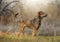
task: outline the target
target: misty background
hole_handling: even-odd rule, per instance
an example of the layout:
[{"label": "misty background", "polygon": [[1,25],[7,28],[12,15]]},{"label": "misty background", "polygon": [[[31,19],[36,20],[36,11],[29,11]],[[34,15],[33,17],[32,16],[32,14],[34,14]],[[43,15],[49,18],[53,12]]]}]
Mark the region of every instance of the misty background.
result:
[{"label": "misty background", "polygon": [[[55,34],[60,35],[60,0],[0,0],[0,30],[6,32],[7,30],[13,32],[18,31],[20,23],[19,20],[20,22],[21,16],[22,14],[24,20],[25,18],[25,21],[28,17],[28,19],[32,19],[37,16],[37,12],[40,11],[42,11],[48,14],[48,16],[42,20],[42,24],[40,28],[39,29],[39,33],[45,35],[49,34],[53,35],[55,30],[56,32],[57,33]],[[24,31],[28,33],[31,33],[33,31],[30,29],[26,28]],[[18,15],[15,17],[15,16],[17,13]]]}]

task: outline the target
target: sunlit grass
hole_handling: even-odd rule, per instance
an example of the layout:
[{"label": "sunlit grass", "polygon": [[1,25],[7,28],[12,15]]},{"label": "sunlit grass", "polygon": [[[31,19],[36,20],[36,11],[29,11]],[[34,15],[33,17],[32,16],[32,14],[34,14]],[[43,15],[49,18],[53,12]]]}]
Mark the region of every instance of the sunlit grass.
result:
[{"label": "sunlit grass", "polygon": [[56,36],[54,41],[54,36],[20,36],[20,37],[13,35],[6,35],[4,36],[0,36],[0,42],[55,42],[56,39],[56,42],[60,42],[60,36]]}]

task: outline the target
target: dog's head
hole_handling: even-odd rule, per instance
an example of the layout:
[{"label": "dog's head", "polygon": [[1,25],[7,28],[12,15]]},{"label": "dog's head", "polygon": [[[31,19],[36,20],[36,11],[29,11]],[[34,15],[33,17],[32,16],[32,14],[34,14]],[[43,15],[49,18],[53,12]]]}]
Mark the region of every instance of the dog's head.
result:
[{"label": "dog's head", "polygon": [[39,15],[42,19],[42,17],[46,17],[48,15],[42,11],[39,11],[38,13],[38,17]]}]

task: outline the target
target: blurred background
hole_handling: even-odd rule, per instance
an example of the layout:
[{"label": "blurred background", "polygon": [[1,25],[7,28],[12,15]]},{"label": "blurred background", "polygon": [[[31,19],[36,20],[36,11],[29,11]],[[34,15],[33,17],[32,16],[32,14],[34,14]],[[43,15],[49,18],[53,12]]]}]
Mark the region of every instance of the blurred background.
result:
[{"label": "blurred background", "polygon": [[[8,31],[13,32],[17,32],[19,28],[20,22],[19,22],[21,18],[20,16],[22,15],[23,17],[23,19],[27,19],[28,16],[28,19],[32,19],[37,16],[37,12],[40,11],[42,11],[48,14],[48,16],[42,20],[42,24],[40,28],[39,29],[39,33],[42,35],[49,35],[47,34],[53,35],[54,33],[54,32],[58,35],[60,35],[60,0],[0,0],[0,30],[4,32]],[[32,31],[32,29],[25,28],[27,29],[23,30],[28,33],[31,33]],[[14,15],[19,14],[16,16]]]}]

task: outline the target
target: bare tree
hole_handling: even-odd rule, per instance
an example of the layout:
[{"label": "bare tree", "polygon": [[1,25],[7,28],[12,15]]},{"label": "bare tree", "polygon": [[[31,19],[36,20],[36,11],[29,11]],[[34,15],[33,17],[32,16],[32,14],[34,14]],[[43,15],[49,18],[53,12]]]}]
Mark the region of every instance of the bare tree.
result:
[{"label": "bare tree", "polygon": [[[4,23],[5,25],[10,24],[10,25],[14,23],[14,17],[15,15],[14,10],[10,10],[13,8],[15,7],[13,7],[10,9],[8,8],[11,4],[16,3],[19,1],[13,1],[9,3],[0,11],[0,18],[1,22],[0,20],[1,24],[1,29]],[[9,27],[9,29],[8,32],[10,29]],[[3,4],[3,3],[2,2],[2,4]],[[1,4],[1,6],[2,6],[2,5]],[[7,28],[8,28],[8,27],[7,26]]]}]

